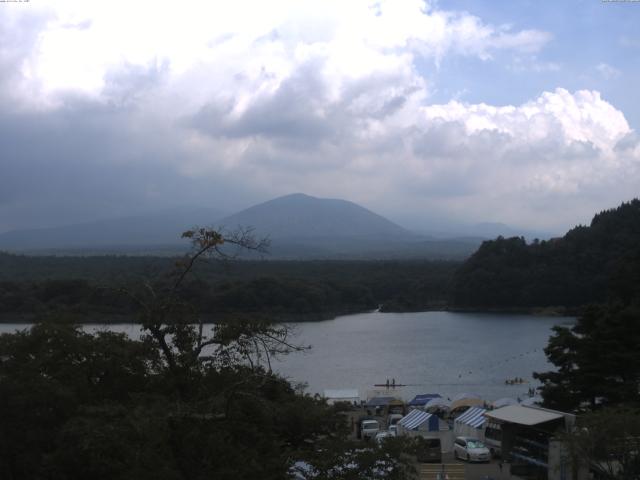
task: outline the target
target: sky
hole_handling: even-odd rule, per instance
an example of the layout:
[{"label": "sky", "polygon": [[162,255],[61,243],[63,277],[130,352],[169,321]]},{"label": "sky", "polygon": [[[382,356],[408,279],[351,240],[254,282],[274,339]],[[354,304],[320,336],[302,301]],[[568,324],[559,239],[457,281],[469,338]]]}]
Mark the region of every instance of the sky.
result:
[{"label": "sky", "polygon": [[425,230],[439,222],[502,222],[512,226],[557,232],[588,221],[594,213],[639,196],[640,178],[640,2],[591,0],[495,2],[490,0],[272,1],[197,2],[32,0],[0,2],[0,232],[19,228],[51,226],[190,206],[205,206],[230,213],[268,199],[295,192],[354,201],[411,228]]}]

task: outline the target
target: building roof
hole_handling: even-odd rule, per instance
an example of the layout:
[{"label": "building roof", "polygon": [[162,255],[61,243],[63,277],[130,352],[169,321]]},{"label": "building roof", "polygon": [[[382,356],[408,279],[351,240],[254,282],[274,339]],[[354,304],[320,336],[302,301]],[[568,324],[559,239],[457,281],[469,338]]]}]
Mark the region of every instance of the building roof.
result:
[{"label": "building roof", "polygon": [[329,390],[324,390],[323,396],[328,399],[359,399],[359,391],[356,389],[331,389]]},{"label": "building roof", "polygon": [[410,430],[418,427],[428,421],[432,415],[423,411],[419,410],[412,410],[411,412],[398,421],[398,424],[403,426],[405,429]]},{"label": "building roof", "polygon": [[486,410],[481,408],[472,407],[455,419],[455,422],[463,424],[468,425],[474,428],[479,428],[483,425],[486,420],[485,414]]},{"label": "building roof", "polygon": [[505,422],[529,426],[535,425],[563,418],[561,413],[543,409],[528,406],[513,405],[486,412],[486,416],[493,419]]}]

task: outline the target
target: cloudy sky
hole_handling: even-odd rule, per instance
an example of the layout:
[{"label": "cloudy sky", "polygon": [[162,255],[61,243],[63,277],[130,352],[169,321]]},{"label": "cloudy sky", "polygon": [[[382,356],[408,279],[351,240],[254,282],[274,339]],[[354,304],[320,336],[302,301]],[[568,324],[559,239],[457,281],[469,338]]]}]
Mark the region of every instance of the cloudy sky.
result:
[{"label": "cloudy sky", "polygon": [[162,1],[0,2],[0,232],[20,227],[53,225],[188,206],[207,206],[230,212],[273,197],[294,192],[352,200],[411,227],[427,229],[435,219],[459,222],[501,221],[512,225],[560,232],[576,223],[588,221],[594,212],[640,195],[640,3],[593,0],[496,2],[492,0],[284,1],[166,2]]}]

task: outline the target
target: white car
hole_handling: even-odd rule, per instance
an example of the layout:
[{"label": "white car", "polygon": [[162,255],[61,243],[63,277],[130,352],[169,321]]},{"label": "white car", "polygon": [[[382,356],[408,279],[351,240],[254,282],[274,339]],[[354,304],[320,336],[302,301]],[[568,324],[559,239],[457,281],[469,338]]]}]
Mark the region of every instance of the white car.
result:
[{"label": "white car", "polygon": [[397,425],[398,422],[403,418],[403,414],[390,414],[387,419],[387,426],[389,427]]},{"label": "white car", "polygon": [[380,430],[380,423],[376,420],[363,420],[361,424],[361,433],[363,439],[367,440],[374,437]]},{"label": "white car", "polygon": [[470,437],[456,437],[454,444],[454,458],[463,459],[469,461],[486,462],[490,461],[491,455],[489,449],[478,439]]}]

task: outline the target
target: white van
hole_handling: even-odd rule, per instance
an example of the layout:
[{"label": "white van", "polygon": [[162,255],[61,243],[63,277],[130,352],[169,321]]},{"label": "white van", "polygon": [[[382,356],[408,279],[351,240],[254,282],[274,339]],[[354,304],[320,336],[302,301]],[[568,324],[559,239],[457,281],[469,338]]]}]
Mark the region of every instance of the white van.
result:
[{"label": "white van", "polygon": [[361,423],[361,433],[363,439],[367,440],[374,437],[380,430],[380,423],[376,420],[363,420]]}]

